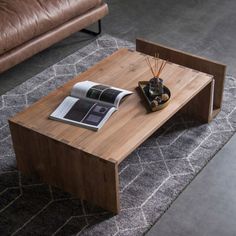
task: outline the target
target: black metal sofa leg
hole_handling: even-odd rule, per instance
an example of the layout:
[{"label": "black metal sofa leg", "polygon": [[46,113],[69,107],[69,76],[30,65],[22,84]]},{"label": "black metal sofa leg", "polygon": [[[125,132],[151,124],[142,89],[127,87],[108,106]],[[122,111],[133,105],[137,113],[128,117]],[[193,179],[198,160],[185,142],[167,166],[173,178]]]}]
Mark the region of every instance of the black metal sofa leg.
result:
[{"label": "black metal sofa leg", "polygon": [[98,23],[98,31],[97,32],[86,29],[82,29],[81,32],[86,33],[90,35],[96,36],[100,34],[101,34],[102,29],[101,24],[101,20],[99,20]]}]

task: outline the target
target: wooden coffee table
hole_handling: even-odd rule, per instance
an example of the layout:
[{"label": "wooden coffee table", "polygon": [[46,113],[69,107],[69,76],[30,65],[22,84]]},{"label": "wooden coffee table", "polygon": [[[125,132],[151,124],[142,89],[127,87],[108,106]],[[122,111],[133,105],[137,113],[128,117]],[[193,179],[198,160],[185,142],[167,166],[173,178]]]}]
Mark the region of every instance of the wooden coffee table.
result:
[{"label": "wooden coffee table", "polygon": [[[212,62],[141,40],[137,40],[137,48],[140,52],[125,49],[121,49],[58,89],[15,116],[9,120],[10,127],[19,170],[26,174],[37,173],[45,182],[58,187],[92,203],[115,213],[119,213],[119,188],[118,165],[123,160],[144,141],[170,118],[179,111],[188,113],[205,122],[209,122],[220,109],[217,105],[221,103],[225,66],[218,63]],[[48,119],[48,117],[70,92],[73,86],[77,81],[89,80],[131,90],[135,93],[128,97],[121,105],[119,109],[106,123],[100,131],[96,132],[64,123]],[[158,50],[162,58],[168,57],[172,62],[168,63],[162,76],[165,85],[170,88],[172,95],[170,103],[165,109],[149,114],[137,89],[138,81],[150,79],[152,75],[145,61],[145,54],[153,54]],[[191,69],[183,66],[184,62],[188,64],[192,58],[197,61]],[[204,67],[203,63],[209,63],[212,73],[207,74],[209,67]],[[199,66],[203,67],[202,71],[195,69]],[[174,64],[178,59],[182,65]],[[215,90],[213,86],[213,74],[215,81]],[[213,99],[213,93],[217,94]]]}]

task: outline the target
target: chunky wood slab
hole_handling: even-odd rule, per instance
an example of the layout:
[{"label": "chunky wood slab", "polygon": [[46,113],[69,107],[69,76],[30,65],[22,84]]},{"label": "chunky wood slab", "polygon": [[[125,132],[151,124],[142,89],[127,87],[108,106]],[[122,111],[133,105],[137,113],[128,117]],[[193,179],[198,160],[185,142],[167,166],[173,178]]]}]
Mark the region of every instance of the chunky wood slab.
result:
[{"label": "chunky wood slab", "polygon": [[[193,109],[197,118],[201,117],[207,122],[212,110],[212,75],[201,72],[172,63],[168,63],[162,74],[163,83],[171,90],[172,95],[169,105],[163,110],[148,114],[137,89],[139,80],[149,80],[152,76],[145,60],[145,55],[138,52],[125,49],[121,49],[97,64],[71,81],[37,102],[30,107],[9,120],[18,166],[21,171],[27,173],[35,172],[50,184],[60,187],[78,196],[115,213],[119,213],[119,195],[118,164],[170,118],[192,100],[197,104],[197,109]],[[112,115],[102,129],[96,132],[79,127],[48,119],[48,117],[52,112],[70,92],[73,85],[82,80],[90,80],[134,91],[120,106],[119,111]]]}]

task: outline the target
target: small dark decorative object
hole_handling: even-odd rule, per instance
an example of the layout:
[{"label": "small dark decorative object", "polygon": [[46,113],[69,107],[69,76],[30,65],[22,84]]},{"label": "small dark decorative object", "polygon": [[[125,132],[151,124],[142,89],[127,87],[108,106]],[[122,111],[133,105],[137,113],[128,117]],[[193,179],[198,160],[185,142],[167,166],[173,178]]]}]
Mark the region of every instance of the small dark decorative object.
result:
[{"label": "small dark decorative object", "polygon": [[160,96],[158,96],[154,97],[150,96],[149,91],[149,81],[139,81],[138,85],[148,105],[148,106],[151,110],[152,111],[157,111],[162,109],[168,105],[170,100],[171,94],[170,90],[165,86],[163,86],[163,93],[160,98]]},{"label": "small dark decorative object", "polygon": [[153,77],[155,78],[150,79],[149,84],[149,92],[150,96],[156,97],[157,96],[161,96],[163,93],[163,80],[159,78]]},{"label": "small dark decorative object", "polygon": [[162,109],[168,105],[170,98],[171,94],[170,91],[167,87],[163,85],[163,81],[160,77],[160,75],[167,63],[167,61],[162,60],[162,61],[159,67],[158,65],[159,59],[159,55],[155,53],[155,64],[154,69],[148,57],[146,57],[146,61],[153,75],[153,79],[152,77],[149,81],[141,81],[139,82],[139,86],[148,104],[152,111],[156,111]]}]

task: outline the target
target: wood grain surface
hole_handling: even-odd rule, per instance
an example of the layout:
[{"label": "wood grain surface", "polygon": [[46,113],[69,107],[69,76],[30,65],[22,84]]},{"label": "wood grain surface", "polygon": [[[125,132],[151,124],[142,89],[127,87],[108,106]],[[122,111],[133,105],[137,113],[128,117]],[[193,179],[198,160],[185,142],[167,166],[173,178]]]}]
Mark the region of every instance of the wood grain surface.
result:
[{"label": "wood grain surface", "polygon": [[96,205],[115,213],[119,213],[119,193],[118,186],[119,182],[118,175],[118,167],[114,161],[107,161],[74,148],[68,145],[53,139],[34,131],[34,130],[25,128],[18,124],[10,122],[10,127],[13,139],[14,148],[16,155],[18,168],[23,173],[27,175],[34,174],[38,175],[41,179],[47,183],[62,189],[83,200],[88,201]]}]

